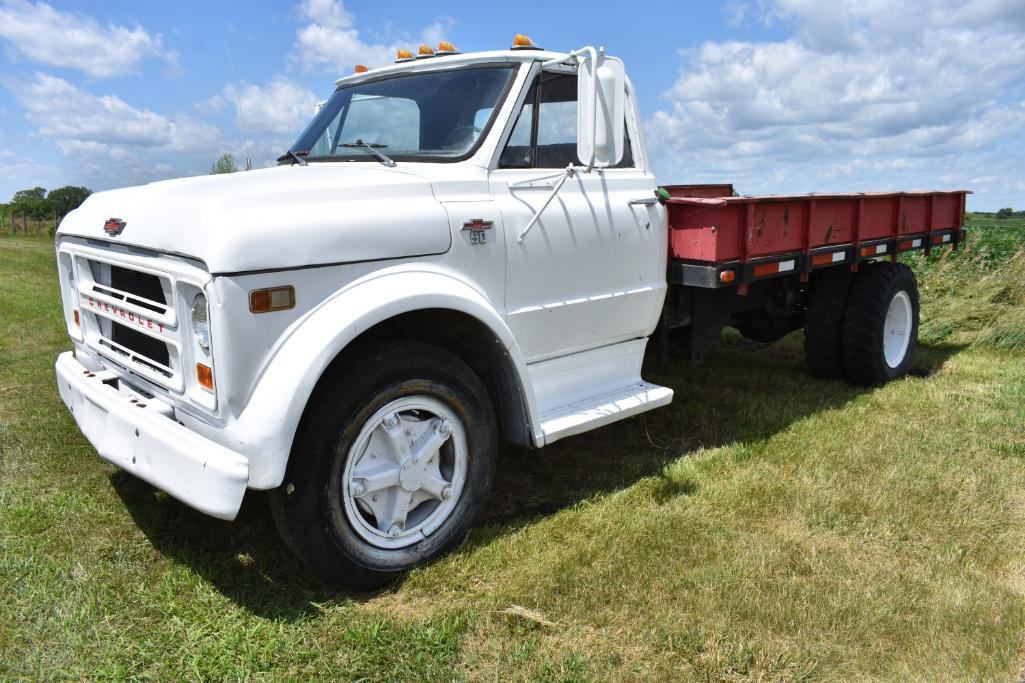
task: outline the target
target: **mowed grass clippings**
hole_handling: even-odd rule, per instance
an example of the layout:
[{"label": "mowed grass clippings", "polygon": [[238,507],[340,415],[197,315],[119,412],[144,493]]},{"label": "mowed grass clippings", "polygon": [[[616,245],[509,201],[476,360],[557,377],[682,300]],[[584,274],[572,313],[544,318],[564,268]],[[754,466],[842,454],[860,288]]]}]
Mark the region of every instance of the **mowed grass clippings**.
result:
[{"label": "mowed grass clippings", "polygon": [[[1025,638],[1025,349],[992,339],[980,300],[1021,314],[1023,308],[996,271],[1017,266],[1014,256],[979,263],[989,230],[977,228],[968,252],[920,260],[924,316],[944,315],[951,331],[920,348],[913,378],[871,391],[810,379],[803,366],[800,334],[767,348],[728,334],[707,364],[695,368],[679,362],[646,373],[677,391],[674,405],[535,452],[504,446],[492,505],[463,548],[378,595],[352,595],[323,586],[309,577],[279,541],[260,495],[249,495],[235,524],[206,518],[98,459],[60,403],[53,381],[53,358],[69,346],[60,312],[52,245],[47,239],[0,239],[0,678],[491,680],[1007,679],[1019,671]],[[961,268],[971,296],[949,285]]]}]

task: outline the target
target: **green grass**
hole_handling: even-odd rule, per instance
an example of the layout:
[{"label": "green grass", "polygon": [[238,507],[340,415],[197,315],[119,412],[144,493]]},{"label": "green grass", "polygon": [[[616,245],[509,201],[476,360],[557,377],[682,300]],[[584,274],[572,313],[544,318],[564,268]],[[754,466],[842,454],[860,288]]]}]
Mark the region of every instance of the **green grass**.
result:
[{"label": "green grass", "polygon": [[809,379],[803,366],[799,334],[767,349],[728,335],[706,366],[676,364],[649,377],[678,391],[673,406],[535,452],[505,447],[488,516],[458,551],[379,595],[350,595],[318,584],[284,551],[260,495],[248,496],[238,521],[227,524],[196,513],[97,459],[60,402],[53,383],[52,360],[68,345],[59,310],[51,243],[41,238],[0,240],[0,678],[495,680],[683,679],[688,680],[1002,680],[1017,675],[1025,656],[1025,347],[1006,341],[1023,312],[1020,233],[977,227],[964,254],[913,259],[922,280],[925,342],[916,357],[916,376],[873,391]]}]

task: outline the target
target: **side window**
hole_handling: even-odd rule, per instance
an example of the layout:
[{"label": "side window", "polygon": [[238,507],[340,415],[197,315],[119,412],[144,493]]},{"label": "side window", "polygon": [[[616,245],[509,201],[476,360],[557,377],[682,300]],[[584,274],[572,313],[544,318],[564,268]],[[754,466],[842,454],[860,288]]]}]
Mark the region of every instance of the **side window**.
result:
[{"label": "side window", "polygon": [[501,155],[499,163],[500,168],[530,168],[532,164],[532,138],[534,99],[536,92],[536,83],[531,86],[531,92],[525,101],[506,146]]},{"label": "side window", "polygon": [[[553,74],[541,74],[532,85],[499,163],[500,168],[564,168],[570,164],[581,164],[576,156],[577,138],[577,79],[575,75]],[[613,168],[633,168],[634,164],[631,141],[627,130],[623,159]],[[537,116],[534,117],[534,104],[539,101]]]},{"label": "side window", "polygon": [[565,168],[568,164],[580,164],[576,156],[577,136],[577,79],[575,75],[542,74],[539,96],[539,107],[536,139],[535,168]]}]

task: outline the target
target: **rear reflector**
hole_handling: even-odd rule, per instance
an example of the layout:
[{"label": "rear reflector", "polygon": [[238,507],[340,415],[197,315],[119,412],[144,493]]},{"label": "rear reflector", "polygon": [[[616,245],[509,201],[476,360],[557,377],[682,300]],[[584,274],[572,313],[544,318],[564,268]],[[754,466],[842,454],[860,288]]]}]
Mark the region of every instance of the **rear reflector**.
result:
[{"label": "rear reflector", "polygon": [[774,263],[762,264],[754,267],[754,277],[761,277],[794,270],[796,263],[793,259]]},{"label": "rear reflector", "polygon": [[196,366],[197,375],[197,379],[200,385],[212,391],[214,386],[213,382],[212,369],[208,366],[198,362]]},{"label": "rear reflector", "polygon": [[285,286],[251,291],[249,297],[250,311],[255,314],[290,309],[295,306],[295,291],[293,286]]},{"label": "rear reflector", "polygon": [[904,240],[900,242],[898,248],[901,250],[907,250],[922,247],[922,239],[920,238],[910,240]]},{"label": "rear reflector", "polygon": [[861,257],[867,257],[875,255],[883,254],[887,252],[887,245],[883,244],[871,246],[861,248],[860,253]]},{"label": "rear reflector", "polygon": [[943,235],[937,235],[933,236],[933,244],[939,244],[945,243],[951,241],[951,234],[945,234]]},{"label": "rear reflector", "polygon": [[814,255],[812,258],[812,265],[815,266],[844,262],[846,259],[846,251],[836,251],[836,252]]}]

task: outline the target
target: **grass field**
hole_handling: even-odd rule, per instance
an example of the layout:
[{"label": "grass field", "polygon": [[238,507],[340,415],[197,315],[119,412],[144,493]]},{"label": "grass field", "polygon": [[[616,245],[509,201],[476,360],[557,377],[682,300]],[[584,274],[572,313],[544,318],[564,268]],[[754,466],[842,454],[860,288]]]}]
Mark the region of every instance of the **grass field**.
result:
[{"label": "grass field", "polygon": [[728,335],[706,366],[677,365],[649,376],[678,392],[673,406],[535,452],[503,447],[494,499],[486,518],[458,551],[379,595],[351,595],[319,585],[284,550],[260,495],[248,495],[238,522],[226,523],[199,515],[100,460],[76,429],[54,388],[52,363],[68,344],[59,311],[51,245],[47,239],[0,238],[0,678],[492,680],[680,679],[685,680],[1008,680],[1018,676],[1025,659],[1025,260],[1025,226],[990,220],[996,227],[974,224],[966,253],[910,259],[923,276],[923,342],[913,377],[873,391],[809,379],[803,366],[800,334],[767,348]]}]

